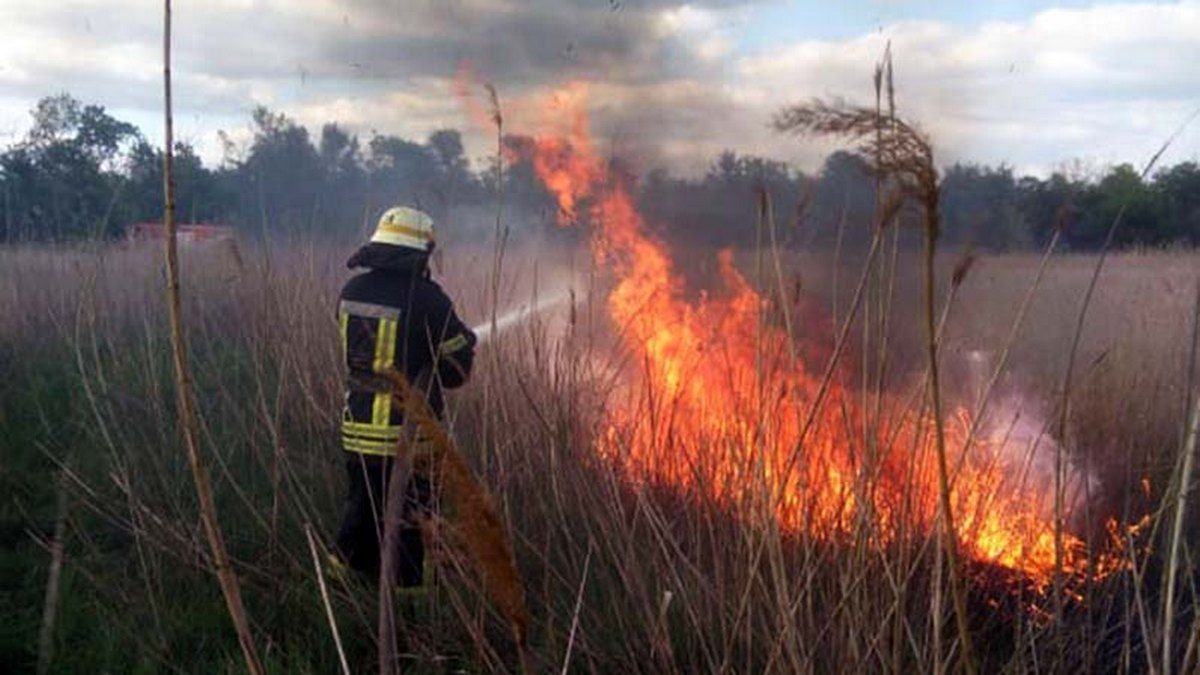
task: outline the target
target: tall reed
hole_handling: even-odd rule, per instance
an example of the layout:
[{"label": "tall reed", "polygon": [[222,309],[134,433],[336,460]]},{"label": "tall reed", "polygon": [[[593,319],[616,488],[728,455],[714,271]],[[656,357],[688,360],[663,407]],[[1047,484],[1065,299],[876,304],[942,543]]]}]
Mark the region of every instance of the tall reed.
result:
[{"label": "tall reed", "polygon": [[200,507],[200,515],[212,554],[214,568],[245,658],[247,670],[254,675],[264,672],[253,641],[236,574],[230,563],[212,492],[209,476],[200,454],[200,432],[182,316],[175,210],[175,188],[173,168],[174,150],[171,72],[171,0],[164,0],[163,25],[164,144],[163,161],[165,206],[163,215],[167,281],[166,292],[180,425]]}]

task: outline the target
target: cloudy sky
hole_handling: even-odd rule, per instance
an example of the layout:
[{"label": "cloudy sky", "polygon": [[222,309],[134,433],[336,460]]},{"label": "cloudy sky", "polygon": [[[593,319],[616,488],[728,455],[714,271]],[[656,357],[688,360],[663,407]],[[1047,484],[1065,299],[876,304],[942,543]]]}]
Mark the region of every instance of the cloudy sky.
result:
[{"label": "cloudy sky", "polygon": [[[1144,161],[1200,104],[1200,2],[1106,2],[1102,0],[1016,0],[986,3],[957,0],[867,0],[839,3],[798,0],[375,0],[176,0],[176,60],[177,131],[214,163],[222,158],[217,130],[247,139],[250,109],[261,103],[311,125],[338,120],[365,137],[374,132],[421,138],[436,128],[473,126],[455,89],[455,72],[470,72],[475,83],[492,82],[499,91],[510,131],[530,131],[544,116],[537,103],[566,82],[585,82],[595,129],[611,147],[647,167],[662,164],[686,173],[702,173],[715,153],[725,148],[775,157],[809,170],[829,148],[775,135],[766,126],[773,111],[788,103],[821,96],[870,101],[872,68],[889,40],[893,46],[900,113],[918,122],[933,138],[943,161],[1004,162],[1021,171],[1043,173],[1065,166],[1084,171],[1118,162]],[[139,125],[152,140],[160,138],[161,8],[152,0],[0,0],[0,146],[20,138],[28,125],[28,110],[40,96],[65,91]],[[1200,158],[1199,122],[1185,130],[1165,160],[1169,162]],[[470,153],[482,156],[489,146],[483,129],[468,135]]]}]

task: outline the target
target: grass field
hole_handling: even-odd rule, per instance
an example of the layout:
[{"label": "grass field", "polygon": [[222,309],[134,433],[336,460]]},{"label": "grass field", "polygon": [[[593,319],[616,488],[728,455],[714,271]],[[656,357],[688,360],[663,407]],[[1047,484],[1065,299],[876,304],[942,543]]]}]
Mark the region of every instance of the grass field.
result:
[{"label": "grass field", "polygon": [[[748,488],[734,504],[703,487],[634,476],[612,451],[610,411],[633,397],[639,366],[619,349],[603,305],[610,283],[585,254],[539,251],[514,248],[499,265],[490,250],[447,249],[439,274],[471,323],[570,286],[570,301],[480,347],[474,380],[451,400],[449,425],[461,448],[493,493],[515,548],[533,618],[531,644],[541,670],[581,672],[927,672],[955,668],[958,651],[943,564],[928,532],[914,524],[903,538],[882,539],[868,514],[836,538],[781,526]],[[0,249],[0,662],[19,673],[47,658],[51,672],[240,672],[242,659],[209,564],[178,430],[158,250]],[[1092,255],[1055,255],[1037,289],[991,396],[1083,478],[1065,526],[1093,552],[1113,551],[1105,521],[1118,522],[1120,569],[1103,576],[1088,569],[1065,593],[1057,621],[1054,593],[1006,570],[977,564],[968,576],[975,657],[984,672],[1175,672],[1196,661],[1195,499],[1187,499],[1177,589],[1169,618],[1163,602],[1173,508],[1158,510],[1164,496],[1174,497],[1194,381],[1189,370],[1199,255],[1187,251],[1116,254],[1107,261],[1083,329],[1065,429],[1059,429],[1061,389],[1080,303],[1096,260]],[[344,478],[336,431],[342,388],[334,305],[348,247],[313,244],[186,251],[183,288],[204,444],[229,545],[241,578],[256,640],[271,672],[326,673],[340,669],[305,535],[307,526],[326,547],[337,524]],[[517,668],[505,624],[484,597],[450,515],[433,523],[437,582],[431,597],[403,606],[403,648],[415,672],[484,672]],[[919,279],[905,253],[886,251],[869,271],[849,332],[836,405],[880,392],[911,398],[923,382]],[[973,410],[1037,275],[1039,254],[979,258],[953,295],[941,343],[946,395],[955,406]],[[742,251],[736,265],[774,301],[794,303],[790,332],[809,368],[820,370],[852,302],[862,265],[816,253],[782,256],[775,274],[756,274],[756,252]],[[330,583],[338,630],[355,673],[374,668],[375,594],[369,582]],[[54,560],[62,561],[57,596],[46,592]],[[869,448],[870,419],[847,432]],[[940,261],[945,299],[956,254]],[[1123,528],[1148,514],[1148,524],[1133,532]]]}]

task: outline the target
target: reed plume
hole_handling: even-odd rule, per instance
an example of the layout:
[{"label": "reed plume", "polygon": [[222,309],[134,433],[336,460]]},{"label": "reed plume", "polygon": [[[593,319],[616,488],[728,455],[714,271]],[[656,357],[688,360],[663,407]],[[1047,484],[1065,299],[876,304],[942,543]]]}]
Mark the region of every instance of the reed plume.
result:
[{"label": "reed plume", "polygon": [[486,591],[509,622],[519,651],[523,669],[531,673],[528,645],[529,616],[526,605],[524,587],[517,570],[513,551],[504,526],[487,489],[476,479],[466,461],[433,413],[424,395],[402,373],[387,371],[382,374],[392,384],[394,393],[393,405],[402,411],[406,419],[416,427],[416,437],[422,439],[412,457],[414,467],[440,477],[444,494],[453,506],[451,523],[459,532],[482,577]]},{"label": "reed plume", "polygon": [[926,345],[929,362],[929,387],[937,453],[940,513],[942,525],[940,538],[950,570],[950,583],[961,650],[961,661],[966,672],[975,673],[966,608],[966,602],[956,544],[956,532],[951,507],[949,474],[946,453],[938,376],[937,333],[934,317],[934,259],[940,231],[940,181],[934,164],[932,146],[925,135],[892,113],[885,115],[879,109],[852,105],[841,101],[812,100],[808,103],[788,107],[777,113],[771,125],[778,131],[784,133],[844,137],[856,143],[855,152],[879,181],[887,184],[899,195],[916,203],[923,213],[922,226],[925,242],[924,271],[924,299],[927,336]]}]

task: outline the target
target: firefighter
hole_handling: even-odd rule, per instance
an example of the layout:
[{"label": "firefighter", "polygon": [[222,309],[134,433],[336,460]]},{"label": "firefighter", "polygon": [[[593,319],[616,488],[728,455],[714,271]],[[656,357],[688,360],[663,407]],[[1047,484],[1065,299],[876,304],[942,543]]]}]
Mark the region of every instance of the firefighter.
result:
[{"label": "firefighter", "polygon": [[[471,372],[476,337],[456,314],[452,302],[430,275],[429,259],[434,247],[434,224],[429,215],[412,208],[397,206],[384,212],[370,241],[348,258],[349,269],[365,268],[346,283],[340,295],[339,317],[347,381],[341,429],[342,446],[346,452],[349,487],[333,563],[339,573],[346,567],[377,577],[380,567],[384,495],[403,430],[403,415],[392,407],[393,394],[375,373],[394,368],[426,393],[430,406],[440,419],[443,409],[442,390],[462,386]],[[424,549],[419,522],[431,509],[430,480],[417,462],[406,492],[397,555],[397,587],[412,589],[424,584]]]}]

